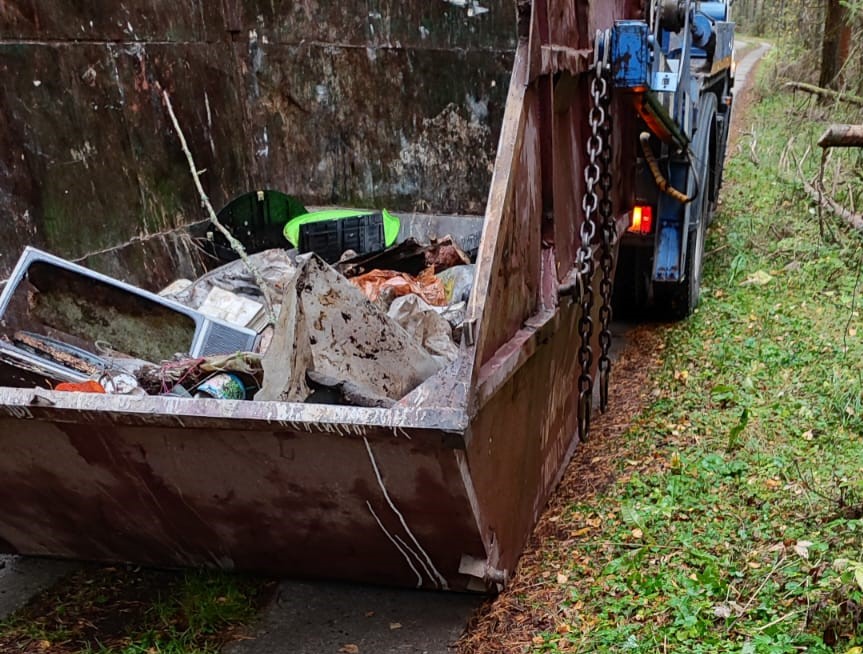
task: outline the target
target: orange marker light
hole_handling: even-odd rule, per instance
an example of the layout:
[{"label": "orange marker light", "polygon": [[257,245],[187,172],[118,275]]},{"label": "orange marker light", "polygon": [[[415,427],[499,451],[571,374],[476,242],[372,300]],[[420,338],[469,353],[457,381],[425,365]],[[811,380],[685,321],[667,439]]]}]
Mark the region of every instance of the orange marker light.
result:
[{"label": "orange marker light", "polygon": [[651,206],[635,206],[632,211],[632,217],[631,224],[627,231],[646,235],[651,233],[653,228],[653,212]]}]

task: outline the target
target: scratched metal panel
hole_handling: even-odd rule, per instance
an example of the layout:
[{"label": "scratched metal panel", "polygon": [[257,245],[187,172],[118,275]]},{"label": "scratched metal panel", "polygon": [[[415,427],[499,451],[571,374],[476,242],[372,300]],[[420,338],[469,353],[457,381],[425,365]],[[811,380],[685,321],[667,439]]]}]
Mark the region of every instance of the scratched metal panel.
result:
[{"label": "scratched metal panel", "polygon": [[507,342],[513,335],[536,310],[538,306],[541,268],[540,263],[542,204],[542,171],[540,153],[539,97],[535,89],[529,89],[525,97],[525,116],[523,139],[516,164],[513,168],[514,186],[513,199],[504,218],[505,230],[497,237],[503,240],[502,255],[494,263],[495,268],[488,291],[491,301],[487,307],[478,361],[484,362],[491,358],[496,350]]},{"label": "scratched metal panel", "polygon": [[[122,95],[115,83],[113,59],[104,46],[50,47],[0,44],[0,68],[4,82],[0,87],[0,123],[6,132],[11,156],[6,158],[5,174],[0,179],[0,196],[3,200],[0,233],[6,232],[9,222],[30,225],[25,233],[29,244],[45,245],[65,255],[120,243],[131,235],[125,222],[136,217],[139,198],[134,156],[123,128],[104,127],[122,124]],[[13,234],[0,245],[0,274],[7,272],[20,253],[18,245],[22,239]]]},{"label": "scratched metal panel", "polygon": [[233,120],[224,120],[240,112],[241,100],[234,83],[231,50],[217,46],[65,45],[0,45],[0,69],[9,83],[0,87],[0,122],[7,145],[0,185],[0,211],[12,220],[0,220],[0,233],[9,232],[0,249],[0,277],[11,268],[24,245],[38,245],[72,259],[121,244],[136,235],[156,233],[203,217],[187,166],[163,108],[157,81],[175,94],[176,109],[203,174],[203,184],[217,207],[249,188],[248,162],[253,154],[235,146],[243,141]]},{"label": "scratched metal panel", "polygon": [[118,87],[123,98],[122,126],[134,157],[128,165],[135,171],[139,193],[138,216],[128,216],[122,221],[127,229],[133,224],[146,233],[160,231],[205,218],[185,159],[163,103],[162,90],[167,90],[172,99],[172,104],[201,175],[202,185],[217,211],[233,198],[255,187],[249,170],[254,156],[243,117],[246,99],[238,82],[239,78],[231,48],[223,44],[151,44],[126,46],[112,49]]},{"label": "scratched metal panel", "polygon": [[462,554],[485,557],[455,451],[372,428],[335,433],[279,428],[253,430],[138,427],[88,423],[84,414],[76,424],[11,418],[8,407],[0,421],[0,479],[0,500],[4,507],[0,528],[0,549],[10,552],[103,561],[133,561],[163,566],[203,566],[264,572],[462,590],[471,579],[458,572]]},{"label": "scratched metal panel", "polygon": [[168,3],[157,0],[85,0],[58,2],[35,2],[31,0],[4,0],[0,5],[0,38],[25,38],[41,41],[69,41],[76,40],[93,42],[159,40],[187,41],[204,40],[205,25],[223,22],[220,4],[201,0],[181,0]]},{"label": "scratched metal panel", "polygon": [[[413,47],[399,35],[396,46],[383,45],[364,32],[367,49],[338,39],[347,16],[369,17],[366,3],[331,3],[334,24],[326,27],[315,12],[313,23],[330,31],[333,42],[306,42],[290,48],[257,32],[258,16],[269,16],[271,3],[243,2],[226,21],[220,4],[206,9],[196,1],[167,6],[155,0],[108,5],[97,0],[61,6],[14,1],[0,5],[0,71],[6,81],[0,91],[0,238],[0,279],[7,274],[25,244],[35,244],[73,259],[203,217],[198,200],[159,97],[159,84],[169,89],[207,190],[217,208],[242,191],[265,186],[299,194],[307,204],[374,204],[405,211],[436,209],[443,212],[482,213],[503,111],[503,102],[513,58],[514,16],[503,4],[467,20],[465,8],[445,3],[415,3],[391,20],[393,38],[429,12],[438,26]],[[295,3],[278,11],[278,29],[307,30],[308,16]],[[81,20],[92,33],[79,35]],[[99,15],[90,28],[88,14]]]},{"label": "scratched metal panel", "polygon": [[469,48],[483,51],[512,50],[516,44],[516,13],[514,0],[483,0],[475,3],[458,0],[371,0],[362,3],[334,2],[327,0],[275,0],[271,2],[250,2],[246,0],[225,0],[228,23],[236,30],[256,30],[259,36],[273,43],[293,44],[316,42],[367,47],[441,49]]},{"label": "scratched metal panel", "polygon": [[237,46],[237,55],[244,63],[243,85],[250,100],[250,129],[255,151],[253,174],[258,185],[276,185],[300,196],[309,204],[379,204],[391,209],[465,213],[483,213],[512,60],[510,53],[491,54],[474,51],[377,50],[259,45],[252,56],[246,46]]},{"label": "scratched metal panel", "polygon": [[[480,369],[478,388],[483,406],[471,423],[467,459],[481,512],[481,527],[486,540],[495,544],[492,556],[497,568],[511,571],[575,447],[576,426],[577,386],[574,382],[580,370],[578,355],[578,320],[581,314],[578,306],[565,304],[554,314],[550,314],[515,335],[519,348],[503,348]],[[594,279],[594,292],[598,294],[598,274]],[[594,320],[599,310],[594,307]]]}]

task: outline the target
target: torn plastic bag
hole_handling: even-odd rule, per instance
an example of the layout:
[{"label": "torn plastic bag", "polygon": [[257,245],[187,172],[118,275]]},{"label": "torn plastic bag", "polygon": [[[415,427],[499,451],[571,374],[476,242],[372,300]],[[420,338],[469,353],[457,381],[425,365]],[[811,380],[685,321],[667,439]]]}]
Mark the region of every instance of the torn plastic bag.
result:
[{"label": "torn plastic bag", "polygon": [[475,266],[471,264],[469,265],[460,265],[452,267],[437,274],[438,278],[443,284],[448,304],[455,304],[461,302],[467,302],[474,282]]},{"label": "torn plastic bag", "polygon": [[362,290],[363,294],[371,301],[376,301],[385,289],[392,289],[396,297],[412,294],[420,295],[429,305],[442,306],[447,304],[445,290],[443,284],[435,275],[431,268],[427,268],[415,277],[408,274],[389,270],[374,270],[349,280]]},{"label": "torn plastic bag", "polygon": [[[169,288],[163,290],[164,296],[197,310],[207,299],[214,287],[237,294],[258,302],[263,302],[264,294],[258,286],[252,274],[241,260],[236,260],[212,270],[194,281],[191,285],[171,294],[167,293]],[[275,298],[280,299],[284,291],[282,280],[296,268],[286,250],[276,248],[248,256],[250,261],[273,291],[271,295]]]},{"label": "torn plastic bag", "polygon": [[458,354],[458,349],[453,340],[451,324],[431,306],[418,296],[413,293],[394,300],[387,314],[400,325],[426,349],[442,366],[454,360]]}]

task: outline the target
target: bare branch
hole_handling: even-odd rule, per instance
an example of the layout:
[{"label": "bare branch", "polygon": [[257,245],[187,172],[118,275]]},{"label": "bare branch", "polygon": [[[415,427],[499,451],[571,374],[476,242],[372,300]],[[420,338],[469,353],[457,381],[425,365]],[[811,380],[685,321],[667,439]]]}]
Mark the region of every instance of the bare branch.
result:
[{"label": "bare branch", "polygon": [[858,96],[835,91],[813,85],[800,82],[786,82],[784,87],[807,92],[812,94],[830,98],[859,106],[863,106],[863,97]]},{"label": "bare branch", "polygon": [[203,188],[200,178],[200,174],[189,149],[183,132],[173,109],[171,101],[167,91],[162,91],[163,99],[182,149],[186,157],[190,171],[201,201],[201,205],[205,208],[210,221],[222,234],[228,241],[231,247],[239,256],[245,266],[254,278],[263,295],[270,324],[275,324],[276,319],[272,301],[270,288],[258,270],[250,260],[244,247],[219,220],[215,211],[208,197]]}]

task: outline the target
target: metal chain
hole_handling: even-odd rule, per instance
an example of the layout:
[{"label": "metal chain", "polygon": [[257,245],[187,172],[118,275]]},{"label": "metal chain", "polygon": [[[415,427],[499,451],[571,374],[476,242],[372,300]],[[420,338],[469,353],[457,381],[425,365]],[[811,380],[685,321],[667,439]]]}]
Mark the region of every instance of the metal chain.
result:
[{"label": "metal chain", "polygon": [[[612,176],[613,155],[612,138],[613,129],[610,94],[605,94],[601,99],[606,119],[601,128],[601,132],[605,145],[601,157],[601,173],[599,183],[601,191],[601,198],[599,202],[600,231],[602,237],[600,251],[600,265],[602,272],[600,283],[600,293],[602,301],[599,311],[600,326],[599,343],[601,352],[598,363],[600,390],[600,411],[605,412],[608,405],[608,389],[611,366],[611,361],[609,355],[612,339],[610,327],[612,315],[613,276],[615,267],[614,248],[618,235],[613,203]],[[602,74],[608,75],[607,68]]]},{"label": "metal chain", "polygon": [[605,148],[604,125],[607,120],[606,105],[602,98],[607,97],[608,85],[599,57],[601,33],[597,33],[596,41],[595,66],[596,75],[592,77],[590,91],[592,101],[588,119],[591,130],[586,147],[588,162],[584,170],[585,191],[582,203],[583,217],[580,232],[580,244],[576,259],[576,268],[579,272],[580,317],[578,321],[579,343],[578,357],[581,367],[578,384],[577,428],[580,440],[586,441],[589,435],[593,388],[592,366],[593,362],[592,348],[594,295],[592,281],[594,270],[594,263],[591,246],[597,230],[597,211],[601,205],[597,188],[602,176],[602,159]]}]

